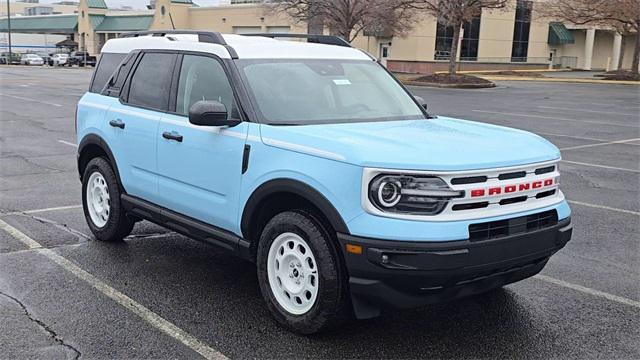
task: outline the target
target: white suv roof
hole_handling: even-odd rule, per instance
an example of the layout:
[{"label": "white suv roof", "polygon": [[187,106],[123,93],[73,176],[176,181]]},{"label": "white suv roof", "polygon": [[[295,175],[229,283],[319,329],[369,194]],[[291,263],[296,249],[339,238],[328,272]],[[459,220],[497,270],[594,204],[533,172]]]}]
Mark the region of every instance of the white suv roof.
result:
[{"label": "white suv roof", "polygon": [[231,59],[234,51],[240,59],[288,59],[297,58],[320,59],[369,60],[373,59],[362,51],[351,47],[294,41],[277,40],[266,35],[262,36],[225,35],[216,34],[222,38],[226,44],[206,42],[200,42],[198,33],[174,33],[168,32],[152,34],[143,33],[121,38],[109,40],[102,49],[102,53],[128,53],[134,50],[151,49],[159,49],[207,52],[224,59]]}]

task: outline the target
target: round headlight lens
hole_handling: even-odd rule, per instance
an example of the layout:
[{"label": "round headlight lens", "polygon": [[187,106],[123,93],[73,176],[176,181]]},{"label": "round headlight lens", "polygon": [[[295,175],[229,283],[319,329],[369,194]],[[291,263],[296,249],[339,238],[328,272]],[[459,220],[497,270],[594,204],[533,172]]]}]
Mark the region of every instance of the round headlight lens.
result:
[{"label": "round headlight lens", "polygon": [[388,208],[391,208],[398,204],[401,198],[401,185],[399,181],[392,182],[384,181],[379,185],[377,193],[378,200],[381,206]]}]

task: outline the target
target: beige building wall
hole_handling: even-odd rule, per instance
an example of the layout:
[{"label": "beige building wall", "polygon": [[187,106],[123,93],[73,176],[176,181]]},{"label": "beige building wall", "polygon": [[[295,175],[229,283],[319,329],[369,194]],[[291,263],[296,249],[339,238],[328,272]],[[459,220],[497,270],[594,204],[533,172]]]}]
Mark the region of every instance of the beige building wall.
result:
[{"label": "beige building wall", "polygon": [[510,61],[511,56],[515,16],[515,11],[513,7],[509,7],[503,10],[493,9],[483,11],[481,18],[478,55],[479,61],[500,61],[505,62]]},{"label": "beige building wall", "polygon": [[87,51],[91,54],[96,54],[100,52],[98,35],[94,31],[90,21],[90,14],[95,15],[103,15],[107,13],[108,9],[101,9],[89,8],[86,0],[81,0],[78,9],[78,34],[76,41],[78,44],[78,49]]}]

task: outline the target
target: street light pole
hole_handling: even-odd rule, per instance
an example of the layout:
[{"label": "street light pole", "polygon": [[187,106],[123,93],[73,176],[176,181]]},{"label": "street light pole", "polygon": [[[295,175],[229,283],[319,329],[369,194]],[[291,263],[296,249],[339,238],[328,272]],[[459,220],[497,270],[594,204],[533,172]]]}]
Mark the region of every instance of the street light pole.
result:
[{"label": "street light pole", "polygon": [[9,50],[7,60],[7,64],[11,66],[12,58],[12,52],[11,31],[11,23],[10,4],[10,0],[7,0],[7,16],[8,46]]}]

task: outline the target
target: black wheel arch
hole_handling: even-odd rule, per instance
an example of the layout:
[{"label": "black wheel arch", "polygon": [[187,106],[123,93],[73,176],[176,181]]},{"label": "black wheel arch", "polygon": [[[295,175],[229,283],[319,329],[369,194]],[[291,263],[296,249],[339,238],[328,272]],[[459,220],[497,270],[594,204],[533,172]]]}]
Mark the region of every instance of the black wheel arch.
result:
[{"label": "black wheel arch", "polygon": [[322,215],[335,231],[340,233],[349,234],[348,227],[340,214],[328,199],[318,191],[309,185],[300,181],[291,179],[275,179],[267,182],[258,187],[253,193],[245,205],[242,216],[241,223],[241,230],[244,238],[253,243],[258,235],[253,233],[253,228],[256,221],[260,221],[258,218],[263,207],[267,201],[275,196],[285,199],[294,197],[297,199],[303,199],[306,203],[311,205]]},{"label": "black wheel arch", "polygon": [[121,190],[124,190],[119,173],[116,161],[112,151],[104,139],[98,135],[94,134],[87,134],[81,141],[78,147],[77,160],[79,176],[81,181],[84,174],[84,171],[88,163],[97,156],[101,156],[106,157],[113,169]]}]

